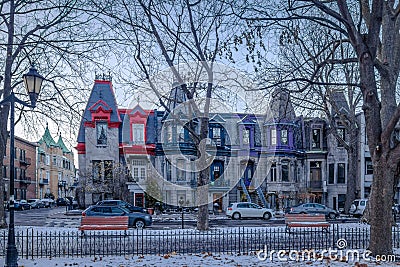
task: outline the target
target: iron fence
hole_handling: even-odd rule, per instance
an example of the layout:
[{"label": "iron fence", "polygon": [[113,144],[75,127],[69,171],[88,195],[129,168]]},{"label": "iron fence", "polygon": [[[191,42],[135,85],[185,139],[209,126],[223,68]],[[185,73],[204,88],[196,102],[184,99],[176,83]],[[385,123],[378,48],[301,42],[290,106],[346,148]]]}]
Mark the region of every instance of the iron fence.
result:
[{"label": "iron fence", "polygon": [[[346,240],[348,249],[367,249],[369,240],[369,227],[350,228],[339,225],[332,225],[326,233],[319,228],[294,228],[288,233],[284,227],[250,228],[223,228],[203,232],[195,230],[154,230],[150,229],[121,231],[85,231],[84,236],[78,230],[52,231],[41,231],[32,228],[16,232],[16,242],[20,257],[27,258],[54,257],[108,256],[141,255],[161,255],[174,252],[183,254],[207,252],[216,253],[249,253],[264,249],[271,250],[297,250],[310,249],[319,250],[333,248],[337,248],[336,242],[340,239]],[[4,256],[7,242],[7,231],[0,231],[0,256]],[[393,231],[393,248],[400,248],[400,229],[396,227]]]}]

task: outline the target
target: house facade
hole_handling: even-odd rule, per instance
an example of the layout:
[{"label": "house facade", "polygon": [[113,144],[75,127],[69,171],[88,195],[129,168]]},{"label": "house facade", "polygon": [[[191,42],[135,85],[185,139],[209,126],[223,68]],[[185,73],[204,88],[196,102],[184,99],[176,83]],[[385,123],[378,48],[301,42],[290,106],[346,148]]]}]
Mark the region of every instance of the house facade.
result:
[{"label": "house facade", "polygon": [[37,152],[36,163],[37,169],[35,185],[36,185],[36,198],[54,198],[75,196],[75,189],[77,185],[75,165],[74,162],[74,153],[66,147],[61,135],[59,135],[57,142],[53,139],[47,126],[41,139],[37,143]]},{"label": "house facade", "polygon": [[[18,200],[23,199],[28,199],[37,197],[36,196],[36,144],[28,141],[19,137],[15,137],[14,166],[14,198]],[[4,194],[5,200],[9,198],[9,185],[10,171],[9,167],[11,158],[10,160],[9,140],[8,139],[6,150],[6,154],[3,160],[3,178],[5,182],[5,190]]]},{"label": "house facade", "polygon": [[[211,113],[209,117],[209,132],[206,145],[209,159],[210,182],[208,188],[208,201],[211,209],[225,210],[229,203],[240,201],[252,201],[271,208],[278,209],[304,202],[319,202],[337,209],[344,207],[347,177],[347,154],[328,131],[328,124],[324,118],[311,118],[296,115],[288,93],[284,90],[277,88],[264,114],[222,113]],[[173,86],[167,104],[171,114],[163,110],[144,110],[138,102],[133,108],[126,109],[118,108],[113,89],[111,77],[100,76],[96,79],[84,113],[79,132],[77,145],[81,185],[86,206],[108,198],[122,198],[138,206],[146,206],[146,192],[160,202],[174,206],[194,206],[197,202],[197,176],[198,172],[197,151],[189,130],[199,131],[199,118],[192,118],[185,105],[186,99],[179,86]]]}]

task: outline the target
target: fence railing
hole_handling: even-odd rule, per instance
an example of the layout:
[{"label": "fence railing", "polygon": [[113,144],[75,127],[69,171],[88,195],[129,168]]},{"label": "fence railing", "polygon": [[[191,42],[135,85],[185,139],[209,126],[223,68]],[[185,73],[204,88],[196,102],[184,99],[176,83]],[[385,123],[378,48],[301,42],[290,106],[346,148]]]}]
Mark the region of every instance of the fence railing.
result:
[{"label": "fence railing", "polygon": [[[181,254],[206,252],[217,253],[248,253],[260,250],[297,250],[310,249],[319,250],[333,248],[337,248],[336,242],[340,239],[346,239],[346,249],[367,249],[369,242],[369,227],[350,228],[340,225],[332,225],[327,233],[318,228],[303,228],[291,229],[289,234],[284,227],[242,228],[225,228],[202,232],[195,230],[129,230],[125,233],[124,231],[85,231],[84,236],[78,230],[62,231],[43,231],[32,229],[28,229],[16,232],[16,243],[20,257],[27,258],[50,257],[112,256],[162,254],[176,252]],[[0,231],[0,256],[4,256],[7,242],[7,231]],[[393,248],[400,248],[400,232],[399,228],[393,228]]]}]

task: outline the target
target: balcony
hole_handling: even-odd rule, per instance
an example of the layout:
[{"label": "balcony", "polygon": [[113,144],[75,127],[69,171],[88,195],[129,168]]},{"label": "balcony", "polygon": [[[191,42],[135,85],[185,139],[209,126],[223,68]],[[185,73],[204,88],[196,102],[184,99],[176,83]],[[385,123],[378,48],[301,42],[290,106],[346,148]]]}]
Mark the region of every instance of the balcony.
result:
[{"label": "balcony", "polygon": [[39,181],[39,185],[48,185],[49,184],[49,180],[47,179],[42,179]]},{"label": "balcony", "polygon": [[225,188],[230,186],[230,184],[229,180],[225,180],[220,178],[218,179],[214,180],[216,181],[211,181],[210,183],[210,187],[214,188],[221,187],[225,187]]},{"label": "balcony", "polygon": [[322,181],[310,181],[310,188],[313,189],[322,189]]},{"label": "balcony", "polygon": [[25,184],[27,185],[32,183],[32,181],[31,177],[20,177],[19,180],[20,184]]},{"label": "balcony", "polygon": [[19,158],[20,166],[27,166],[31,165],[31,158]]}]

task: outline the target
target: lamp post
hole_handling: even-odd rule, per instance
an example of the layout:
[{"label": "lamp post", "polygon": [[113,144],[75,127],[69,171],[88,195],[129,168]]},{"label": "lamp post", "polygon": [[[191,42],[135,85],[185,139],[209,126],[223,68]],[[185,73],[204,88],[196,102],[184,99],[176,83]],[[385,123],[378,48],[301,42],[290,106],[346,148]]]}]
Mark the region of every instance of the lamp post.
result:
[{"label": "lamp post", "polygon": [[14,174],[15,176],[14,164],[15,150],[14,152],[15,142],[14,130],[15,114],[15,102],[20,104],[31,108],[35,108],[37,99],[40,92],[41,86],[44,79],[37,71],[33,65],[32,65],[28,73],[23,76],[24,84],[30,99],[31,104],[28,103],[21,100],[16,97],[13,91],[11,91],[10,95],[6,97],[1,101],[0,100],[0,105],[4,105],[6,103],[10,103],[10,174],[9,197],[9,216],[8,239],[6,251],[6,267],[17,267],[18,265],[17,261],[18,253],[15,242],[14,215]]},{"label": "lamp post", "polygon": [[181,208],[181,228],[184,229],[184,212],[183,208],[184,204],[184,199],[181,197],[179,200],[179,204]]}]

